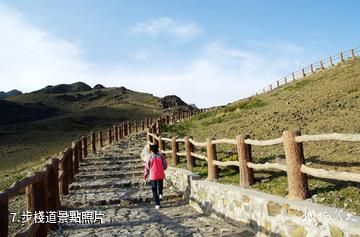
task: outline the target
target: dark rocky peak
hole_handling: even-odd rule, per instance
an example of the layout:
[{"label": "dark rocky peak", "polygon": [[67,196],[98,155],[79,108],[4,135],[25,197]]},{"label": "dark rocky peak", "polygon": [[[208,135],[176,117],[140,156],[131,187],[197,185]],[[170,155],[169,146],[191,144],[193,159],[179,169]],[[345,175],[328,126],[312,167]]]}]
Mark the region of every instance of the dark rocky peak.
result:
[{"label": "dark rocky peak", "polygon": [[75,82],[77,83],[69,84],[61,84],[53,86],[51,86],[51,85],[37,91],[32,92],[32,93],[39,94],[56,94],[67,93],[76,92],[89,91],[93,89],[88,85],[86,83],[80,82]]},{"label": "dark rocky peak", "polygon": [[168,108],[181,106],[185,106],[187,105],[182,99],[175,95],[170,95],[163,97],[160,101],[163,108]]},{"label": "dark rocky peak", "polygon": [[104,85],[98,84],[96,85],[95,85],[93,89],[103,89],[106,87],[102,86]]}]

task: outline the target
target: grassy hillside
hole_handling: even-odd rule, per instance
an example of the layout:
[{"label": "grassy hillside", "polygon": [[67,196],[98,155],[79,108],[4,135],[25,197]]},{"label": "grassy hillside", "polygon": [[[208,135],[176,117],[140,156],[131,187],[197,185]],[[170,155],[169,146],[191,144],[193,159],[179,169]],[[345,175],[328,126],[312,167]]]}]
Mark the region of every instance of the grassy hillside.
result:
[{"label": "grassy hillside", "polygon": [[[291,130],[300,129],[303,134],[316,134],[337,132],[342,133],[360,133],[360,58],[353,61],[348,61],[331,69],[322,71],[276,90],[248,99],[238,101],[209,113],[198,115],[185,122],[167,128],[169,135],[192,135],[196,140],[203,141],[207,138],[234,138],[239,134],[249,134],[252,138],[261,140],[281,137],[283,130]],[[304,148],[306,163],[311,167],[345,171],[360,172],[360,162],[359,158],[360,150],[359,144],[354,142],[341,142],[326,141],[322,142],[309,142],[304,144]],[[331,205],[347,209],[354,213],[360,214],[360,185],[355,183],[327,181],[314,178],[310,178],[309,182],[312,195],[315,202]],[[253,188],[277,195],[287,196],[287,186],[286,173],[277,171],[265,172],[255,172],[256,184]],[[255,163],[276,162],[286,162],[282,145],[267,147],[253,147],[253,159]],[[219,182],[238,184],[239,177],[238,172],[231,169],[222,170]],[[217,147],[221,154],[221,160],[237,160],[235,146],[222,145]],[[206,165],[195,169],[205,176],[207,171]]]},{"label": "grassy hillside", "polygon": [[73,140],[93,130],[103,129],[125,120],[138,120],[148,117],[158,116],[163,110],[161,99],[150,94],[129,90],[123,87],[115,88],[92,89],[83,83],[75,83],[70,85],[49,86],[36,92],[10,97],[5,100],[0,100],[0,190],[8,186],[13,182],[26,174],[32,168],[36,168],[37,164],[43,163],[45,159],[69,146]]}]

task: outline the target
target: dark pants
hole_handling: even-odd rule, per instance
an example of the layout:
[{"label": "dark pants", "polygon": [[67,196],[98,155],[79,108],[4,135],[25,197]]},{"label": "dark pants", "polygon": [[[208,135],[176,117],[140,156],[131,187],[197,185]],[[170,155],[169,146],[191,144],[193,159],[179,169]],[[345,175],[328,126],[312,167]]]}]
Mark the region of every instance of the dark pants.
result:
[{"label": "dark pants", "polygon": [[160,202],[159,195],[162,195],[163,193],[163,179],[159,180],[151,180],[151,184],[153,196],[153,198],[155,205],[160,205]]}]

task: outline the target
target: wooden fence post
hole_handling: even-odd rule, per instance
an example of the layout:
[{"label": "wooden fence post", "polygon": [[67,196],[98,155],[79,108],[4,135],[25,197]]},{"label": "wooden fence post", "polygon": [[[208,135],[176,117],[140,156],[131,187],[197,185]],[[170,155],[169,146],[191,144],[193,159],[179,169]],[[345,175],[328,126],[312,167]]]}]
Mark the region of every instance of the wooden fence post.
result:
[{"label": "wooden fence post", "polygon": [[79,162],[83,160],[83,150],[82,146],[83,140],[82,142],[83,137],[81,137],[78,143],[79,143],[78,146],[79,160]]},{"label": "wooden fence post", "polygon": [[277,83],[277,87],[280,87],[280,84],[278,80]]},{"label": "wooden fence post", "polygon": [[310,196],[307,178],[307,175],[301,172],[301,166],[304,162],[303,146],[302,143],[298,143],[295,141],[295,137],[301,135],[300,131],[294,131],[296,132],[288,131],[284,131],[283,135],[285,154],[286,158],[287,170],[288,185],[289,193],[288,197],[291,199],[301,199],[299,200],[305,199]]},{"label": "wooden fence post", "polygon": [[179,150],[179,145],[177,141],[176,142],[176,137],[172,137],[171,145],[172,149],[172,154],[173,164],[175,167],[178,163],[179,165],[179,158],[177,154],[177,153]]},{"label": "wooden fence post", "polygon": [[147,145],[147,148],[149,152],[150,150],[150,146],[151,144],[149,143],[152,143],[152,137],[149,135],[150,131],[148,127],[146,130]]},{"label": "wooden fence post", "polygon": [[322,69],[324,69],[323,61],[320,61],[321,70]]},{"label": "wooden fence post", "polygon": [[88,149],[87,138],[85,135],[83,138],[83,158],[86,158],[88,155]]},{"label": "wooden fence post", "polygon": [[355,57],[354,49],[351,49],[351,56],[353,60]]},{"label": "wooden fence post", "polygon": [[0,236],[8,237],[9,227],[9,199],[7,193],[3,192],[0,192],[0,232]]},{"label": "wooden fence post", "polygon": [[73,182],[74,178],[73,163],[73,152],[72,148],[67,148],[66,150],[68,162],[67,163],[68,178],[68,182],[69,184]]},{"label": "wooden fence post", "polygon": [[109,144],[112,144],[112,132],[111,128],[108,128],[108,138]]},{"label": "wooden fence post", "polygon": [[122,139],[121,134],[121,128],[120,124],[117,124],[117,133],[118,141],[120,141]]},{"label": "wooden fence post", "polygon": [[134,123],[135,129],[136,134],[138,131],[138,124],[137,119]]},{"label": "wooden fence post", "polygon": [[158,137],[158,135],[156,132],[155,135],[156,137],[154,137],[153,142],[154,144],[155,142],[155,146],[156,144],[159,148],[159,140],[155,138]]},{"label": "wooden fence post", "polygon": [[[47,178],[46,180],[47,175],[46,171],[42,171],[35,174],[40,176],[42,176],[41,177],[40,181],[32,185],[33,189],[34,199],[34,211],[44,211],[44,212],[48,211],[48,203],[47,182]],[[47,236],[48,228],[48,224],[46,223],[41,223],[36,235],[38,237],[45,237]]]},{"label": "wooden fence post", "polygon": [[121,124],[123,131],[123,137],[126,137],[127,135],[127,128],[125,123],[123,123]]},{"label": "wooden fence post", "polygon": [[293,71],[292,73],[292,78],[294,82],[295,80],[295,76]]},{"label": "wooden fence post", "polygon": [[[28,211],[30,211],[33,215],[35,212],[44,211],[45,214],[47,210],[48,212],[48,200],[47,185],[47,181],[46,179],[47,175],[45,171],[41,171],[43,172],[39,172],[35,173],[35,176],[39,177],[40,175],[40,180],[37,182],[33,184],[26,187],[27,207]],[[41,223],[35,235],[35,236],[40,237],[46,237],[47,235],[48,226],[47,223]]]},{"label": "wooden fence post", "polygon": [[67,181],[67,177],[65,173],[66,173],[66,169],[64,169],[66,161],[65,160],[65,154],[64,152],[60,152],[59,155],[59,177],[61,174],[61,179],[60,177],[58,181],[59,189],[59,195],[62,194],[63,194],[63,190],[67,188],[63,187],[66,186]]},{"label": "wooden fence post", "polygon": [[132,132],[131,124],[130,121],[127,121],[128,133],[129,136]]},{"label": "wooden fence post", "polygon": [[192,137],[187,136],[184,138],[185,142],[185,149],[187,161],[187,168],[190,170],[192,170],[196,164],[195,163],[195,159],[191,154],[193,151],[194,153],[194,147],[192,143],[188,140]]},{"label": "wooden fence post", "polygon": [[212,144],[213,139],[208,139],[210,138],[206,139],[207,144],[207,148],[208,168],[208,175],[207,179],[210,180],[214,180],[218,179],[219,171],[218,166],[214,164],[213,163],[214,160],[217,160],[216,144]]},{"label": "wooden fence post", "polygon": [[[154,139],[156,139],[154,137],[148,134],[149,138],[149,142],[152,143],[154,143]],[[152,133],[151,129],[148,129],[148,133]]]},{"label": "wooden fence post", "polygon": [[312,74],[314,72],[313,65],[313,64],[310,65],[311,71]]},{"label": "wooden fence post", "polygon": [[96,153],[96,137],[95,132],[91,132],[91,140],[92,152],[95,153]]},{"label": "wooden fence post", "polygon": [[117,125],[113,125],[113,130],[112,128],[113,132],[113,140],[114,142],[118,141],[118,134]]},{"label": "wooden fence post", "polygon": [[63,195],[67,195],[69,192],[69,181],[68,164],[68,156],[66,150],[64,151],[66,152],[61,152],[62,155],[61,159],[62,163],[61,161],[60,171],[61,170],[63,174],[61,182],[61,192]]},{"label": "wooden fence post", "polygon": [[145,124],[144,120],[141,120],[141,130],[145,130]]},{"label": "wooden fence post", "polygon": [[52,158],[50,163],[51,169],[49,170],[48,177],[48,189],[50,193],[49,204],[49,210],[52,211],[56,211],[60,209],[59,183],[58,179],[59,173],[59,159]]},{"label": "wooden fence post", "polygon": [[164,150],[165,143],[162,139],[161,135],[157,136],[159,137],[159,148],[160,152],[164,151],[165,149]]},{"label": "wooden fence post", "polygon": [[125,137],[124,136],[123,134],[124,134],[122,125],[120,123],[118,126],[119,130],[118,128],[119,134],[119,140],[121,140]]},{"label": "wooden fence post", "polygon": [[155,124],[155,130],[158,135],[160,132],[160,128],[159,130],[160,124],[160,120],[157,120]]},{"label": "wooden fence post", "polygon": [[306,76],[305,71],[304,67],[303,69],[302,67],[302,77],[305,77]]},{"label": "wooden fence post", "polygon": [[102,131],[99,131],[98,134],[99,138],[99,142],[100,148],[104,146],[103,141]]},{"label": "wooden fence post", "polygon": [[[32,184],[27,186],[26,186],[25,190],[26,196],[26,208],[29,212],[33,213],[35,212],[34,193],[34,185],[36,184]],[[27,174],[27,177],[34,177],[34,172],[33,174],[32,172]]]},{"label": "wooden fence post", "polygon": [[329,58],[331,66],[335,65],[333,63],[332,57]]},{"label": "wooden fence post", "polygon": [[[56,206],[56,199],[54,189],[57,185],[57,180],[54,180],[53,169],[54,166],[52,162],[46,165],[45,164],[46,174],[46,183],[47,197],[47,201],[48,205],[47,207],[49,211],[57,211]],[[57,226],[56,224],[52,224],[48,223],[48,226],[52,229],[50,230],[55,230]],[[53,182],[56,181],[55,183]]]},{"label": "wooden fence post", "polygon": [[340,58],[341,62],[344,62],[344,59],[342,51],[340,54]]},{"label": "wooden fence post", "polygon": [[74,141],[75,142],[72,142],[73,158],[73,174],[77,174],[79,169],[79,165],[78,148],[78,141]]},{"label": "wooden fence post", "polygon": [[240,164],[239,168],[240,176],[240,180],[239,182],[241,187],[248,187],[254,184],[254,176],[253,169],[252,169],[247,166],[247,162],[251,162],[252,160],[252,154],[251,145],[245,143],[245,139],[249,138],[248,134],[244,136],[239,134],[236,138],[237,144],[237,148],[239,163]]}]

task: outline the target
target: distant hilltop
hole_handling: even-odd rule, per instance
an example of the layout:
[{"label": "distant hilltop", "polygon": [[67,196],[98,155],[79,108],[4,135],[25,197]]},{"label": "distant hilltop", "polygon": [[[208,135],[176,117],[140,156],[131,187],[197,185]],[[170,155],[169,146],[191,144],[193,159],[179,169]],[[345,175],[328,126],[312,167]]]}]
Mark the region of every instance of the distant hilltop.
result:
[{"label": "distant hilltop", "polygon": [[34,91],[31,93],[38,94],[58,94],[76,92],[78,92],[89,91],[93,89],[90,86],[83,82],[75,82],[77,83],[69,84],[61,84],[53,86],[51,85],[45,87],[45,88],[35,91]]},{"label": "distant hilltop", "polygon": [[3,99],[11,96],[15,96],[23,94],[21,91],[15,89],[8,92],[0,91],[0,99]]},{"label": "distant hilltop", "polygon": [[[78,82],[69,84],[50,85],[38,90],[29,93],[6,93],[7,97],[0,100],[0,125],[24,123],[43,120],[47,127],[49,123],[59,120],[60,124],[68,124],[76,126],[86,123],[102,124],[102,121],[106,121],[115,117],[120,121],[124,120],[131,119],[135,116],[143,118],[147,114],[160,114],[165,113],[170,114],[177,111],[187,111],[196,110],[196,108],[187,104],[180,98],[175,95],[167,96],[160,98],[148,93],[134,91],[123,87],[108,87],[98,84],[92,87],[83,82]],[[9,97],[7,94],[14,95]],[[48,122],[44,120],[50,119]]]}]

